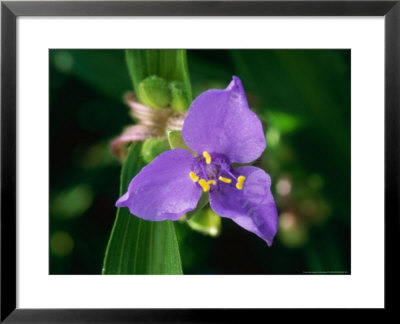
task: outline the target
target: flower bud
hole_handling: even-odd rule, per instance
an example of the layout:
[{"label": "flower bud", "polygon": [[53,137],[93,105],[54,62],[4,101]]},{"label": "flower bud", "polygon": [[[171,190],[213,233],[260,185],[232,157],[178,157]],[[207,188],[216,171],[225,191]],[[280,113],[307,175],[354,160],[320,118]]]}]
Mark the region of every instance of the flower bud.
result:
[{"label": "flower bud", "polygon": [[157,109],[161,109],[169,106],[171,99],[171,95],[169,87],[167,82],[163,79],[157,76],[150,76],[139,83],[138,96],[142,103],[147,106],[153,108]]},{"label": "flower bud", "polygon": [[171,148],[171,149],[180,148],[187,150],[191,152],[195,155],[195,153],[187,146],[182,137],[181,132],[181,131],[174,130],[172,131],[168,131],[167,134],[168,142]]},{"label": "flower bud", "polygon": [[142,146],[142,150],[141,151],[143,159],[146,163],[150,163],[155,158],[162,153],[170,149],[168,142],[166,140],[157,138],[149,138],[144,141],[144,142]]},{"label": "flower bud", "polygon": [[199,232],[205,235],[209,235],[215,237],[219,235],[221,231],[221,217],[214,212],[211,208],[203,208],[197,212],[192,218],[187,221],[188,225],[194,230]]},{"label": "flower bud", "polygon": [[171,108],[176,111],[181,112],[185,111],[188,109],[189,105],[185,91],[183,89],[183,84],[179,82],[171,82],[170,84],[171,98]]}]

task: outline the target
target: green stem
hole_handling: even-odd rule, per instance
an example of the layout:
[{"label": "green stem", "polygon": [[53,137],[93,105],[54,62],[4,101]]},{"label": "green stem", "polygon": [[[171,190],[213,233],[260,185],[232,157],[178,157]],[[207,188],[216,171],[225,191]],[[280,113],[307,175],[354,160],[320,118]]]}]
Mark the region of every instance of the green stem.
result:
[{"label": "green stem", "polygon": [[[182,274],[182,268],[178,243],[173,222],[169,221],[155,222],[145,221],[131,214],[128,208],[118,208],[117,214],[106,250],[103,266],[102,274]],[[182,50],[126,50],[126,56],[127,64],[134,88],[140,101],[145,104],[150,103],[156,108],[163,108],[167,101],[174,110],[181,111],[187,109],[192,99],[192,93],[187,64],[186,51]],[[122,168],[121,177],[120,196],[127,191],[130,181],[145,165],[141,153],[141,144],[135,142],[131,146],[127,157]],[[165,89],[170,92],[165,96]]]}]

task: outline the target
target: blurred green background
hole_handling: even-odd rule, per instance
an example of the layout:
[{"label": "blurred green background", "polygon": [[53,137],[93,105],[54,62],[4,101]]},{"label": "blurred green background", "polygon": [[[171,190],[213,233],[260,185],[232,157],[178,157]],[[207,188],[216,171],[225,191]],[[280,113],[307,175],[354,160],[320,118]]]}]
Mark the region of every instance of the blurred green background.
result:
[{"label": "blurred green background", "polygon": [[[315,273],[350,273],[350,50],[188,50],[188,62],[194,97],[209,88],[225,88],[234,74],[241,78],[251,107],[263,121],[268,145],[262,157],[257,163],[272,176],[272,189],[279,211],[279,229],[272,248],[255,235],[242,229],[229,219],[222,219],[221,234],[214,238],[192,230],[186,223],[175,222],[179,243],[184,274],[290,274]],[[50,217],[49,242],[50,274],[100,274],[106,246],[116,214],[115,202],[118,198],[121,163],[110,152],[110,141],[121,133],[123,127],[133,123],[122,96],[132,89],[123,50],[50,50]]]}]

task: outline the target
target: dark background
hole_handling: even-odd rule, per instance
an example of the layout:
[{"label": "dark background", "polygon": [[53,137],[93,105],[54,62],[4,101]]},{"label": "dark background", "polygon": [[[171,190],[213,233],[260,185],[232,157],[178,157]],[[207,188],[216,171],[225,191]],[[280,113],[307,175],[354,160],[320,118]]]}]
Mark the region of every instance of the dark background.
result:
[{"label": "dark background", "polygon": [[[289,274],[316,273],[350,273],[350,50],[188,50],[188,65],[195,96],[210,88],[225,88],[234,74],[241,78],[251,107],[263,121],[268,145],[259,164],[271,175],[273,192],[280,215],[280,224],[274,244],[270,247],[255,235],[244,230],[228,219],[222,219],[222,232],[217,238],[198,233],[183,223],[176,222],[184,274]],[[120,162],[112,155],[109,147],[110,141],[121,133],[123,127],[133,123],[122,97],[132,86],[125,63],[124,50],[50,50],[50,210],[49,253],[51,274],[100,274],[105,250],[116,212],[115,204],[119,191]]]}]

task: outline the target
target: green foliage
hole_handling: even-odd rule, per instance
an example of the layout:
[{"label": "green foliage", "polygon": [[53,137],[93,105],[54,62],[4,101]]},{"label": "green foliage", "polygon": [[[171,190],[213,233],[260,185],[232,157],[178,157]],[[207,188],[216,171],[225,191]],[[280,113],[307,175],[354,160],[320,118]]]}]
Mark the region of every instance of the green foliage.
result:
[{"label": "green foliage", "polygon": [[121,91],[125,91],[129,89],[130,79],[124,61],[123,51],[115,50],[50,50],[50,60],[56,69],[79,80],[93,89],[97,90],[101,94],[118,102],[121,101]]},{"label": "green foliage", "polygon": [[[182,274],[182,270],[178,244],[175,232],[174,224],[170,221],[152,222],[143,220],[131,215],[128,208],[118,208],[117,215],[105,255],[102,273],[105,274]],[[140,171],[144,164],[140,157],[141,145],[137,144],[132,144],[121,173],[121,186],[120,195],[125,193],[132,178]]]},{"label": "green foliage", "polygon": [[[192,99],[192,93],[185,50],[126,50],[126,59],[129,71],[133,84],[135,90],[140,101],[145,104],[149,102],[152,103],[154,99],[149,100],[148,95],[141,85],[143,81],[150,77],[156,77],[161,78],[167,82],[172,84],[174,108],[181,111],[184,106],[186,110]],[[175,83],[178,81],[180,85],[180,92],[177,94]],[[181,100],[178,96],[183,97]],[[163,100],[167,97],[163,96]],[[164,90],[161,91],[165,94]]]},{"label": "green foliage", "polygon": [[93,201],[93,195],[91,190],[88,186],[83,184],[79,184],[79,185],[73,188],[66,190],[55,197],[50,207],[51,213],[56,216],[60,218],[71,218],[79,216],[83,213],[89,208]]},{"label": "green foliage", "polygon": [[280,133],[284,134],[288,134],[292,133],[296,131],[300,128],[303,123],[301,118],[298,117],[291,114],[276,110],[270,109],[266,112],[266,120],[275,126]]},{"label": "green foliage", "polygon": [[[174,224],[169,221],[159,222],[150,222],[132,216],[127,208],[119,208],[107,249],[103,269],[103,274],[182,274],[178,244],[175,234]],[[127,50],[125,56],[134,87],[141,102],[153,108],[162,109],[169,105],[171,101],[171,93],[168,82],[180,82],[185,86],[181,93],[185,93],[189,102],[191,91],[186,60],[186,52],[181,50]],[[120,195],[126,192],[129,182],[139,171],[144,165],[142,161],[149,163],[162,152],[168,149],[168,143],[161,139],[148,139],[143,145],[140,156],[137,143],[131,148],[122,170]]]}]

